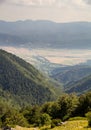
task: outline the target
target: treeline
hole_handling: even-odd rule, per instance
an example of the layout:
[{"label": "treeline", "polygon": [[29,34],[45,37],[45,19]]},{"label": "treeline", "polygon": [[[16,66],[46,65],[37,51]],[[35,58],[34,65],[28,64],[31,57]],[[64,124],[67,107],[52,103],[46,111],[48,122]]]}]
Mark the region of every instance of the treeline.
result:
[{"label": "treeline", "polygon": [[[30,127],[31,124],[35,126],[51,125],[51,127],[53,127],[62,121],[65,121],[72,117],[80,116],[83,117],[87,116],[90,120],[91,115],[90,110],[91,112],[91,92],[84,94],[80,96],[79,97],[74,94],[69,94],[71,95],[65,94],[59,97],[59,99],[55,102],[48,102],[40,106],[30,106],[24,107],[20,109],[14,107],[10,105],[5,102],[0,101],[0,126],[2,127],[8,125],[13,127],[17,125],[28,127]],[[89,122],[90,122],[89,124],[91,123],[91,119]]]}]

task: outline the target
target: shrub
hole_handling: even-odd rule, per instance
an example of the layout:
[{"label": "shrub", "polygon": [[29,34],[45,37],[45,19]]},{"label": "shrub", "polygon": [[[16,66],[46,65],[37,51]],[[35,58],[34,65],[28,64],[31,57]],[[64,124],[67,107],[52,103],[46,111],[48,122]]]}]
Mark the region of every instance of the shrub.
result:
[{"label": "shrub", "polygon": [[91,127],[91,112],[87,112],[89,113],[86,113],[86,116],[88,120],[88,126]]},{"label": "shrub", "polygon": [[40,116],[40,121],[42,126],[45,125],[50,125],[51,123],[51,117],[47,114],[45,113]]},{"label": "shrub", "polygon": [[51,126],[51,128],[57,127],[56,126],[52,121]]},{"label": "shrub", "polygon": [[51,124],[51,128],[55,128],[53,127],[57,126],[61,124],[61,120],[59,119],[53,119]]}]

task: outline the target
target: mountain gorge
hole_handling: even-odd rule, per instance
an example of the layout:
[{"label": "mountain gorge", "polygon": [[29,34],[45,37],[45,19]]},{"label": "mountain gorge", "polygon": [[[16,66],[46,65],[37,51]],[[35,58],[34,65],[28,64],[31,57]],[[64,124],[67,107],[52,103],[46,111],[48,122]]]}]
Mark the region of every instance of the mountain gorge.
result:
[{"label": "mountain gorge", "polygon": [[[91,67],[86,65],[79,65],[64,67],[60,67],[51,71],[51,78],[45,76],[31,65],[20,58],[14,55],[3,50],[0,50],[0,95],[1,99],[7,101],[12,103],[10,104],[17,104],[21,106],[29,104],[35,105],[33,104],[42,104],[47,101],[52,101],[56,99],[62,92],[70,93],[74,93],[81,94],[91,89]],[[45,60],[40,58],[42,57],[38,57],[42,60]]]}]

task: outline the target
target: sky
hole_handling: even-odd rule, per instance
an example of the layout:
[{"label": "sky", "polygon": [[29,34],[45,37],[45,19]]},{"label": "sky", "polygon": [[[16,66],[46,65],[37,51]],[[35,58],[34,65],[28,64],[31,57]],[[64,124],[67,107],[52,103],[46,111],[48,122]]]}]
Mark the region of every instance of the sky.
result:
[{"label": "sky", "polygon": [[57,22],[63,22],[80,21],[91,21],[91,0],[0,0],[0,20],[11,21],[24,20],[28,19],[37,20],[49,20]]}]

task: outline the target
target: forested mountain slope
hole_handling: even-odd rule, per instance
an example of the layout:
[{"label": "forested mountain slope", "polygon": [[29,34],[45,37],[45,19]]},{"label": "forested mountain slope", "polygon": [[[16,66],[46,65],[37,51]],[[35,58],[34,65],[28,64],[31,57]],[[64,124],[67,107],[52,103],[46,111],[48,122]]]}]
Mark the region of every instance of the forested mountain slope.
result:
[{"label": "forested mountain slope", "polygon": [[75,66],[61,67],[53,70],[52,74],[52,78],[62,83],[63,83],[66,87],[68,83],[78,81],[81,79],[82,79],[90,75],[91,75],[91,66],[85,65],[75,65]]},{"label": "forested mountain slope", "polygon": [[[58,87],[54,87],[52,82],[50,81],[49,83],[49,79],[45,77],[36,69],[31,65],[23,60],[17,57],[16,56],[6,52],[2,50],[0,50],[0,88],[2,92],[1,96],[3,96],[5,97],[3,98],[8,98],[7,96],[10,96],[10,98],[20,105],[29,104],[41,104],[47,101],[49,101],[53,100],[57,97],[58,93],[56,92],[59,92],[59,88]],[[2,94],[5,93],[7,93],[6,94]],[[56,86],[56,83],[55,84]]]},{"label": "forested mountain slope", "polygon": [[72,82],[68,84],[65,88],[65,92],[69,93],[73,93],[74,92],[78,94],[81,94],[91,90],[91,75],[89,76],[88,76],[76,82]]}]

